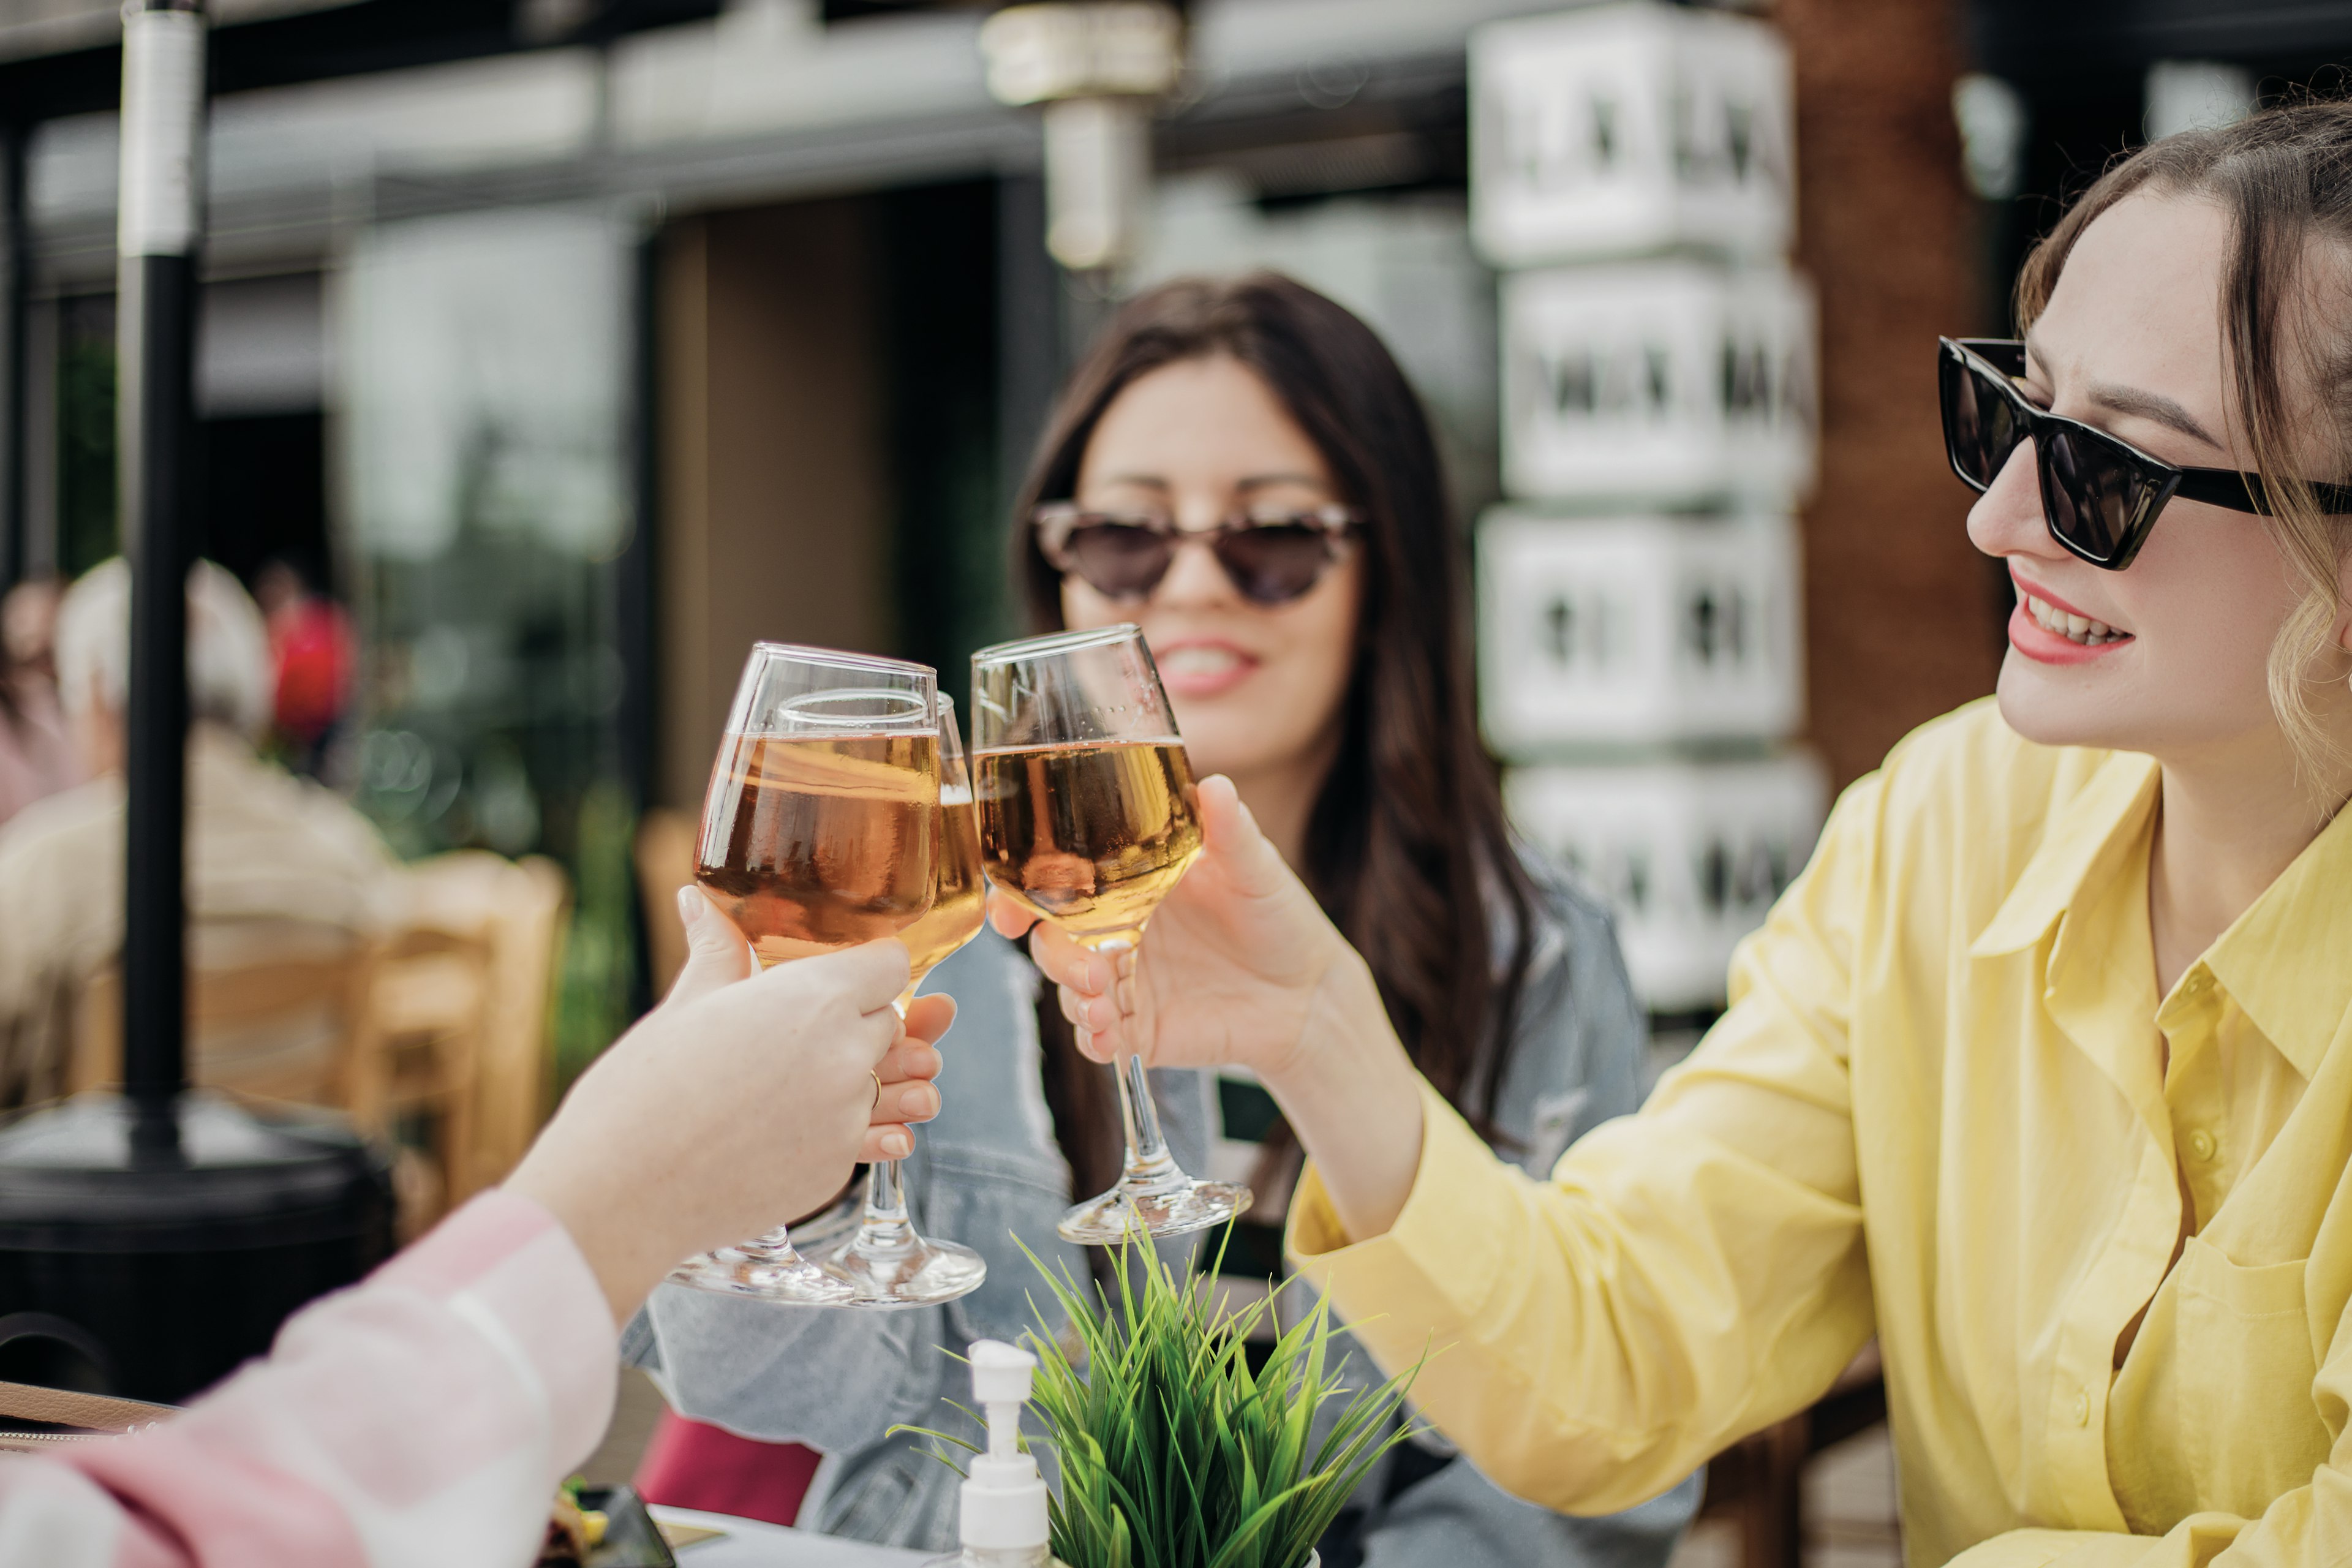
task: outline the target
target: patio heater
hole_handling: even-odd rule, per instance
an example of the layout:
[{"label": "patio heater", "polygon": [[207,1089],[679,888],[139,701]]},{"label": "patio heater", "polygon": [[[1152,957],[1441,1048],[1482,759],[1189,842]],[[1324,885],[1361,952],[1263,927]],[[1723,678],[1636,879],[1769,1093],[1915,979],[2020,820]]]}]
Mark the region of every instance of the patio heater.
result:
[{"label": "patio heater", "polygon": [[192,556],[189,500],[206,33],[200,0],[132,0],[124,9],[118,298],[121,521],[132,573],[130,694],[126,720],[126,922],[122,954],[123,1091],[89,1093],[0,1126],[0,1376],[168,1402],[182,1399],[266,1349],[279,1322],[304,1301],[354,1279],[392,1249],[389,1165],[338,1119],[321,1112],[260,1111],[189,1087],[186,1063],[184,922],[185,576]]}]

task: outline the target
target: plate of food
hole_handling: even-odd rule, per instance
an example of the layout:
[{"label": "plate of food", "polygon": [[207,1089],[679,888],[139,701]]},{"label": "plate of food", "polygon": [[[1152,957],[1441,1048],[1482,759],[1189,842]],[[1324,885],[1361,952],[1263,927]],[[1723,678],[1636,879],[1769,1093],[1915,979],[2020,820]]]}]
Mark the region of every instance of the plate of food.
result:
[{"label": "plate of food", "polygon": [[677,1560],[641,1498],[629,1487],[585,1487],[574,1479],[557,1491],[538,1563],[541,1568],[677,1568]]}]

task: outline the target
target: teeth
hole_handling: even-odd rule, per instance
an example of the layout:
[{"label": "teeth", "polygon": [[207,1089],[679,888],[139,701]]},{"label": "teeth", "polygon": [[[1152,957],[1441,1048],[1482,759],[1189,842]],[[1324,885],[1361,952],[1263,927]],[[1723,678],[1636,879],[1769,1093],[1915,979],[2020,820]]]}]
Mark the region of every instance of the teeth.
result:
[{"label": "teeth", "polygon": [[1240,657],[1231,649],[1209,646],[1195,645],[1174,649],[1158,658],[1157,662],[1163,669],[1182,674],[1220,674],[1231,669],[1240,662]]},{"label": "teeth", "polygon": [[2035,596],[2019,590],[2020,598],[2033,619],[2045,629],[2076,643],[2086,646],[2101,646],[2130,636],[2096,620],[2063,611]]}]

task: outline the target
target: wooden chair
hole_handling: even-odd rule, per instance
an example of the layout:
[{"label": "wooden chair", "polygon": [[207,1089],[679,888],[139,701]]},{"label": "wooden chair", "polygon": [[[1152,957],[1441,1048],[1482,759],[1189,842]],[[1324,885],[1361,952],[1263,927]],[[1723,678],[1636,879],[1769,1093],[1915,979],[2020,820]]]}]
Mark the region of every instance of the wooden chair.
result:
[{"label": "wooden chair", "polygon": [[411,926],[394,933],[379,951],[372,991],[368,1056],[353,1068],[351,1109],[356,1121],[373,1135],[388,1137],[404,1117],[422,1113],[428,1119],[430,1148],[439,1176],[436,1209],[460,1202],[482,1185],[473,1173],[478,1086],[493,987],[494,948],[488,934]]},{"label": "wooden chair", "polygon": [[642,815],[634,846],[634,858],[643,905],[653,994],[656,999],[667,994],[685,962],[688,945],[675,901],[677,889],[694,879],[697,860],[696,821],[685,813],[665,807],[651,807]]},{"label": "wooden chair", "polygon": [[[191,927],[187,1009],[190,1077],[194,1083],[261,1098],[346,1108],[371,1049],[368,1037],[376,948],[348,931],[308,921],[202,921]],[[73,1052],[64,1079],[68,1093],[120,1083],[121,1076],[121,1001],[119,968],[109,964],[87,984],[78,1004]]]},{"label": "wooden chair", "polygon": [[[382,987],[386,1026],[414,1026],[440,1031],[448,1047],[431,1065],[447,1110],[448,1199],[453,1205],[503,1178],[520,1160],[551,1109],[552,1068],[548,1028],[569,904],[569,882],[555,863],[537,856],[517,862],[483,851],[467,850],[432,857],[410,866],[405,875],[408,918],[387,962],[394,975],[412,975],[405,994],[398,982]],[[396,1097],[401,1066],[397,1050],[386,1048],[377,1070],[388,1097]],[[410,1079],[421,1093],[427,1086],[422,1077]],[[457,1039],[469,1027],[470,1045]]]},{"label": "wooden chair", "polygon": [[1738,1442],[1710,1461],[1700,1520],[1727,1519],[1739,1534],[1741,1568],[1801,1568],[1805,1539],[1801,1472],[1813,1456],[1885,1420],[1886,1402],[1877,1344],[1872,1342],[1814,1406]]}]

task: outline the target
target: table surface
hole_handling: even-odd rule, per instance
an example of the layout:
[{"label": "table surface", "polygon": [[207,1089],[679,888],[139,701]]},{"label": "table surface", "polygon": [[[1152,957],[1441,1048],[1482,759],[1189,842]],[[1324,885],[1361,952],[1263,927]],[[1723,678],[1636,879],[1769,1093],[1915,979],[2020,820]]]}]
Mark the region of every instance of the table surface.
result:
[{"label": "table surface", "polygon": [[656,1520],[723,1531],[724,1537],[703,1541],[678,1550],[679,1568],[908,1568],[935,1560],[931,1554],[888,1548],[737,1517],[657,1505],[650,1509]]}]

